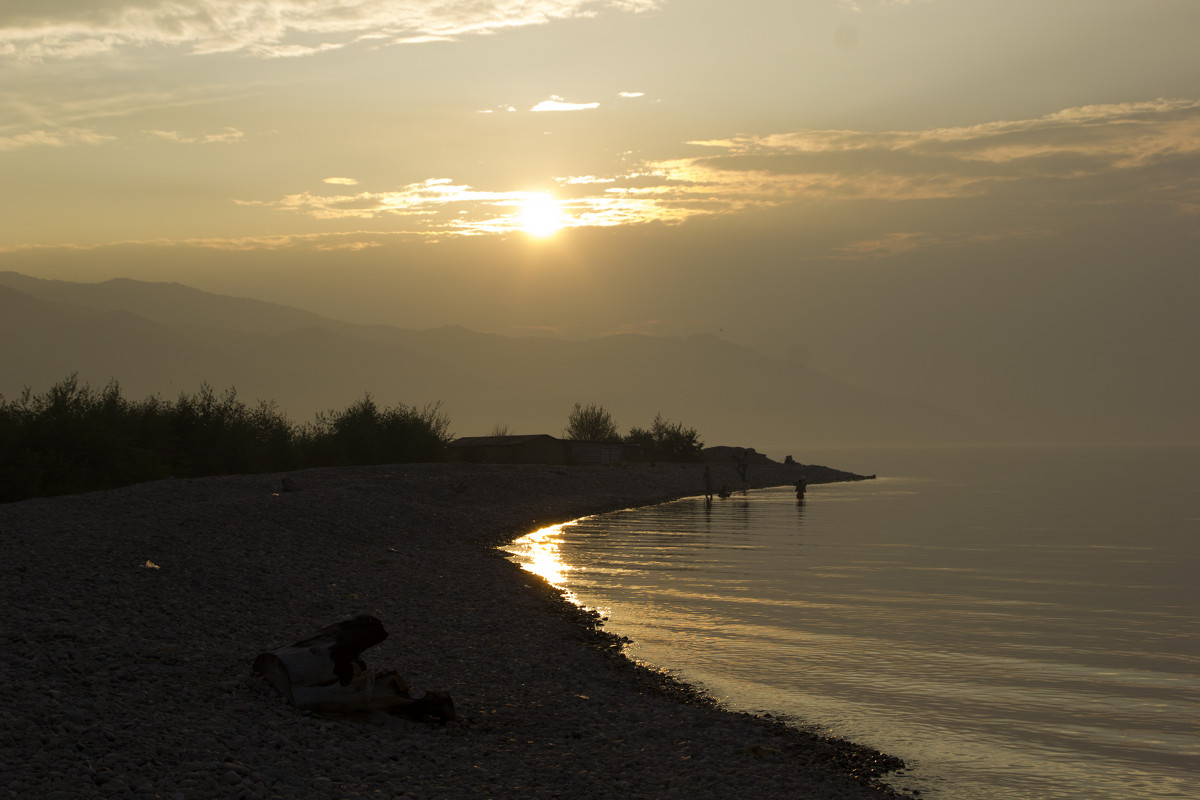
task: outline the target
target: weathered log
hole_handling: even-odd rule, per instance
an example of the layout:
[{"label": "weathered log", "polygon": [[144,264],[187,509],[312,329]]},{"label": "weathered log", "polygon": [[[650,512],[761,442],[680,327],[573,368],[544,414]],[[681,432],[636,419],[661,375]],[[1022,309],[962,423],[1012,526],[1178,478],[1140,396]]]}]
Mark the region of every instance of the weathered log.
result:
[{"label": "weathered log", "polygon": [[420,698],[411,698],[405,680],[395,672],[368,671],[360,656],[363,650],[386,639],[387,634],[379,620],[369,615],[362,615],[321,629],[311,636],[286,647],[260,654],[254,661],[253,671],[262,676],[297,709],[347,714],[380,711],[418,719],[430,716],[445,720],[454,719],[453,703],[447,693],[430,691]]},{"label": "weathered log", "polygon": [[295,704],[293,687],[321,686],[333,683],[347,687],[365,671],[365,665],[359,657],[362,651],[386,639],[387,634],[379,620],[368,615],[362,615],[328,626],[307,638],[257,657],[253,666],[255,672],[262,675],[282,694]]},{"label": "weathered log", "polygon": [[347,712],[389,708],[396,705],[406,705],[412,702],[407,685],[396,672],[365,672],[347,686],[336,684],[313,686],[292,686],[292,700],[297,707],[317,711],[338,711]]},{"label": "weathered log", "polygon": [[294,688],[297,707],[320,713],[353,714],[379,711],[418,720],[428,717],[449,721],[455,718],[453,703],[447,692],[428,691],[418,698],[412,698],[403,679],[394,672],[376,672],[366,674],[349,687],[331,686]]},{"label": "weathered log", "polygon": [[292,648],[313,650],[319,648],[327,652],[334,673],[341,685],[348,685],[364,666],[359,657],[363,651],[385,640],[388,635],[379,619],[365,614],[326,627],[308,638],[292,644]]}]

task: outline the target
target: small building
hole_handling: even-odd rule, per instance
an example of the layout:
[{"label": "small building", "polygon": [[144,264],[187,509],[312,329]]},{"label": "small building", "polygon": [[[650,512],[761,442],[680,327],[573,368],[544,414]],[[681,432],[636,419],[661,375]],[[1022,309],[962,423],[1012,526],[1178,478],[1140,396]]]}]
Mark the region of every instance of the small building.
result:
[{"label": "small building", "polygon": [[571,450],[568,442],[546,434],[534,435],[462,437],[451,442],[449,446],[452,460],[477,463],[520,464],[566,464],[570,462]]},{"label": "small building", "polygon": [[624,445],[620,442],[604,442],[568,441],[571,463],[579,465],[607,465],[621,463],[624,456]]}]

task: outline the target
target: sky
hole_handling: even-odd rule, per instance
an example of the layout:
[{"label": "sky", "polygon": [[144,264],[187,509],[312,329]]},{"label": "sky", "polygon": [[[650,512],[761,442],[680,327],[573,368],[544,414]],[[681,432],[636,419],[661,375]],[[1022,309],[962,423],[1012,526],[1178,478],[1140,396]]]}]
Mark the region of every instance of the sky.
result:
[{"label": "sky", "polygon": [[1150,417],[1164,420],[1154,436],[1197,438],[1194,300],[1200,296],[1200,3],[1189,0],[531,0],[480,3],[356,0],[4,0],[0,13],[0,267],[47,278],[163,280],[299,306],[350,321],[424,327],[453,324],[502,333],[584,337],[616,332],[717,335],[875,389],[980,414],[1095,431]]}]

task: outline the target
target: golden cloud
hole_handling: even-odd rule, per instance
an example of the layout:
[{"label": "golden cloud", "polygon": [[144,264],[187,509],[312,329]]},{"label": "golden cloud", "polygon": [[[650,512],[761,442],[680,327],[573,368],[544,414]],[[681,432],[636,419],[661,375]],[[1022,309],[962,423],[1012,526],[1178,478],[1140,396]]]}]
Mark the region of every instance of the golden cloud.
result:
[{"label": "golden cloud", "polygon": [[[676,223],[696,216],[737,214],[757,208],[866,201],[904,202],[977,198],[1000,193],[1029,192],[1034,203],[1054,185],[1062,198],[1077,203],[1104,202],[1093,181],[1100,180],[1112,198],[1141,199],[1188,210],[1200,203],[1200,180],[1194,168],[1182,176],[1162,165],[1200,155],[1200,101],[1162,100],[1152,102],[1075,108],[1031,120],[994,122],[969,127],[879,132],[836,130],[801,131],[688,143],[708,151],[703,154],[644,163],[623,174],[558,177],[556,182],[563,227],[602,227],[653,222]],[[520,208],[532,193],[510,189],[487,190],[439,177],[388,191],[327,195],[307,192],[257,204],[325,220],[405,218],[412,232],[468,235],[507,232],[521,228]],[[875,242],[864,242],[846,251],[864,255],[932,244],[921,235],[905,233]]]},{"label": "golden cloud", "polygon": [[592,15],[604,10],[639,12],[657,8],[662,0],[497,0],[487,3],[455,3],[433,2],[384,3],[377,0],[327,0],[321,3],[299,0],[95,0],[85,4],[13,3],[11,8],[0,6],[0,55],[29,62],[83,58],[122,49],[158,45],[185,49],[198,54],[241,52],[268,58],[308,56],[360,42],[406,43],[438,41]]},{"label": "golden cloud", "polygon": [[97,145],[114,140],[113,136],[100,134],[91,129],[69,128],[50,130],[35,130],[12,136],[0,137],[0,152],[17,150],[30,147],[63,147]]},{"label": "golden cloud", "polygon": [[[524,229],[522,210],[529,201],[545,193],[520,190],[494,191],[480,189],[444,178],[437,178],[407,185],[396,190],[329,195],[307,192],[288,195],[276,201],[235,200],[238,205],[264,207],[301,214],[320,220],[375,219],[405,218],[410,226],[408,232],[419,234],[434,233],[464,235],[507,233]],[[698,212],[653,196],[647,191],[611,188],[615,178],[603,179],[589,176],[582,178],[564,178],[557,182],[561,190],[557,199],[561,227],[607,227],[653,221],[677,222]],[[598,192],[592,187],[597,184],[605,187]]]},{"label": "golden cloud", "polygon": [[814,130],[694,142],[690,144],[725,152],[655,165],[657,169],[699,187],[720,187],[723,193],[752,194],[758,186],[767,202],[770,197],[903,200],[978,196],[999,185],[1025,180],[1054,178],[1072,180],[1152,166],[1171,158],[1192,157],[1200,154],[1200,100],[1157,100],[1148,102],[1077,107],[1031,120],[992,122],[973,126],[912,131],[869,132],[846,130]]},{"label": "golden cloud", "polygon": [[236,128],[228,127],[219,132],[195,136],[186,135],[178,131],[155,129],[144,131],[146,135],[183,144],[190,144],[235,143],[244,139],[245,134]]},{"label": "golden cloud", "polygon": [[540,102],[531,108],[531,111],[537,112],[558,111],[574,111],[594,109],[600,107],[598,102],[577,103],[569,102],[558,96],[553,96],[549,99]]}]

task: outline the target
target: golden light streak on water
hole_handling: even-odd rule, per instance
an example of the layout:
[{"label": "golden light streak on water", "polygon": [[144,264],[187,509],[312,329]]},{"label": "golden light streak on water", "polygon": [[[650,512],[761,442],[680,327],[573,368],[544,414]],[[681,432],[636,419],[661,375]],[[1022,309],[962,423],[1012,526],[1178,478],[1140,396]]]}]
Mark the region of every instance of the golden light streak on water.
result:
[{"label": "golden light streak on water", "polygon": [[[561,545],[564,529],[576,525],[579,521],[570,521],[540,529],[518,539],[511,544],[500,549],[510,554],[513,560],[524,569],[541,577],[554,586],[563,589],[567,581],[567,573],[574,568],[563,561],[561,551]],[[573,602],[578,602],[572,593],[566,591],[566,597]]]}]

